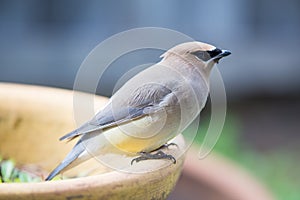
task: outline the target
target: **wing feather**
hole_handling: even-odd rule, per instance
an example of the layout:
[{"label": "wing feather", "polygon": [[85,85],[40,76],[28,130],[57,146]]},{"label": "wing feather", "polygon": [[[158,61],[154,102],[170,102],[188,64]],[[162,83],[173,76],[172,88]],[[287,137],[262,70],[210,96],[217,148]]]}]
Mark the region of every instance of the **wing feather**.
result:
[{"label": "wing feather", "polygon": [[88,122],[84,124],[77,129],[67,134],[60,138],[60,140],[70,139],[71,140],[80,135],[87,134],[87,133],[112,127],[122,123],[125,123],[133,119],[139,118],[157,111],[159,109],[163,106],[167,106],[170,102],[164,102],[175,98],[170,98],[170,96],[175,96],[170,89],[167,88],[158,84],[146,84],[136,89],[128,99],[124,105],[116,106],[116,108],[112,109],[112,103],[108,104],[104,109],[97,114]]}]

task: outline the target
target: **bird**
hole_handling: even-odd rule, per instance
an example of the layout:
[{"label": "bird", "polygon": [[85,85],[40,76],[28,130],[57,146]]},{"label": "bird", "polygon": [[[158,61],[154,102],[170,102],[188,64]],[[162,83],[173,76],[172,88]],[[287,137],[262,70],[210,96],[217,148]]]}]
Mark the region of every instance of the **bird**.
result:
[{"label": "bird", "polygon": [[88,121],[75,130],[61,137],[60,140],[72,140],[80,136],[80,138],[66,157],[48,176],[45,180],[48,181],[52,179],[57,175],[87,160],[91,159],[92,155],[104,154],[110,151],[103,140],[104,136],[108,142],[123,152],[139,156],[131,161],[131,164],[144,160],[153,159],[168,159],[176,163],[176,159],[171,155],[164,153],[161,149],[173,138],[179,134],[198,116],[205,105],[209,94],[209,79],[210,73],[214,65],[222,58],[231,54],[230,51],[221,49],[209,44],[197,41],[192,41],[179,44],[169,49],[160,56],[161,60],[155,64],[138,73],[126,82],[109,100],[105,107]]}]

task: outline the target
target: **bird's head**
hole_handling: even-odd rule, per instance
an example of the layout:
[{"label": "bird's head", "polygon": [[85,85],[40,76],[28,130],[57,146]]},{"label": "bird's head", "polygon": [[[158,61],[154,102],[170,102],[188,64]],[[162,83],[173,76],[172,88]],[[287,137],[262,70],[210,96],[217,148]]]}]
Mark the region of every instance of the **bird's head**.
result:
[{"label": "bird's head", "polygon": [[167,61],[172,62],[173,60],[178,63],[178,59],[197,67],[209,73],[215,63],[218,63],[220,59],[231,54],[231,52],[227,50],[222,50],[212,45],[200,42],[188,42],[180,44],[170,49],[162,55],[164,61]]}]

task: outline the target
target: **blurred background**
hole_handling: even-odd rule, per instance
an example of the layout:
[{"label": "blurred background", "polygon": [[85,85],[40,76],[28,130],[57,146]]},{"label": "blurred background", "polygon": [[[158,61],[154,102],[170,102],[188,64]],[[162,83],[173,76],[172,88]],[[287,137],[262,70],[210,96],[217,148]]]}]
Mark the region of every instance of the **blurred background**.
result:
[{"label": "blurred background", "polygon": [[[148,26],[169,28],[183,33],[197,40],[206,42],[232,51],[232,55],[220,62],[219,69],[224,79],[228,100],[228,109],[227,118],[223,133],[214,150],[246,169],[265,185],[279,199],[286,200],[299,199],[300,174],[299,170],[300,159],[299,155],[300,147],[299,123],[300,115],[300,58],[299,54],[300,40],[300,1],[296,0],[279,1],[275,0],[253,0],[181,1],[177,0],[153,1],[117,1],[41,0],[0,0],[0,81],[42,85],[72,89],[76,73],[84,59],[95,46],[112,35],[129,29]],[[108,74],[101,84],[98,94],[109,96],[115,83],[120,75],[120,71],[116,70]],[[151,52],[146,55],[136,55],[139,61],[133,63],[157,62],[161,52]],[[210,111],[206,109],[203,114],[200,133],[196,138],[200,144],[206,129]],[[130,69],[130,61],[137,58],[129,55],[123,68]],[[172,194],[172,200],[177,195]]]}]

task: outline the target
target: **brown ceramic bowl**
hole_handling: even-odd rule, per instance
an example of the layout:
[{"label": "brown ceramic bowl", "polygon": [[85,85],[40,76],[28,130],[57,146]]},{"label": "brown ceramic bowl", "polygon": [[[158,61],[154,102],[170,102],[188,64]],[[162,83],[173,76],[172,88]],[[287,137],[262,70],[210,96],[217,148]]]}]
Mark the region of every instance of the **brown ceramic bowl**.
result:
[{"label": "brown ceramic bowl", "polygon": [[[59,137],[75,128],[73,116],[73,92],[67,90],[36,86],[2,83],[0,84],[0,155],[3,157],[13,158],[18,164],[34,164],[39,166],[48,171],[52,170],[64,157],[74,144],[74,142],[67,143],[58,141]],[[183,159],[182,157],[177,160],[177,164],[166,167],[146,173],[133,174],[111,171],[96,175],[66,180],[32,183],[4,183],[0,184],[0,199],[90,199],[166,199],[168,195],[175,185],[183,165]],[[101,97],[95,97],[95,104],[100,108],[107,102],[107,98]],[[179,138],[178,145],[184,145],[183,140]],[[143,167],[149,167],[146,160]]]}]

